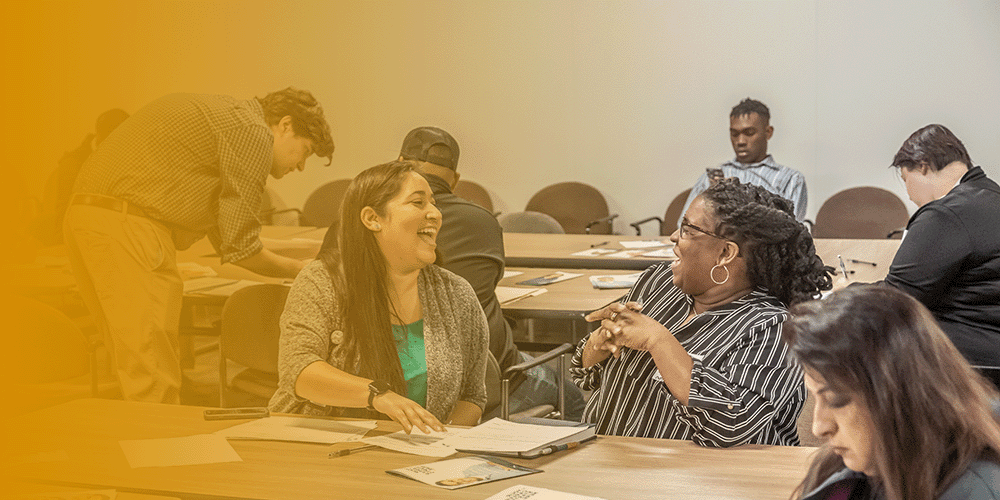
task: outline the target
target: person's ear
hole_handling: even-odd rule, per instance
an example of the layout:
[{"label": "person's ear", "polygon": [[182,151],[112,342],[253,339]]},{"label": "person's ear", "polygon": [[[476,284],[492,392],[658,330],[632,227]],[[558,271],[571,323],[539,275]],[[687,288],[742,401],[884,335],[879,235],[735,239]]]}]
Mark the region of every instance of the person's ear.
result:
[{"label": "person's ear", "polygon": [[380,218],[373,208],[366,206],[361,210],[360,218],[364,226],[375,233],[381,231],[381,225]]},{"label": "person's ear", "polygon": [[773,134],[773,126],[768,125],[765,130],[766,140],[770,140]]},{"label": "person's ear", "polygon": [[277,124],[278,131],[283,134],[294,134],[294,129],[292,125],[292,117],[289,115],[285,115],[287,116],[282,117]]},{"label": "person's ear", "polygon": [[930,170],[930,165],[926,162],[920,162],[919,166],[919,170],[922,176],[924,176],[928,175],[928,174],[931,169]]},{"label": "person's ear", "polygon": [[726,265],[732,262],[739,257],[740,253],[739,245],[735,242],[726,240],[720,253],[719,264],[722,265]]}]

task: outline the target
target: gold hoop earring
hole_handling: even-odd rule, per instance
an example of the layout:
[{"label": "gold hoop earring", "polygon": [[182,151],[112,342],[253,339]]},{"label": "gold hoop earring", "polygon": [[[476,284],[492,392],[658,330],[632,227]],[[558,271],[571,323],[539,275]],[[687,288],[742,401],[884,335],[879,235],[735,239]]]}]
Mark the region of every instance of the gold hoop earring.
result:
[{"label": "gold hoop earring", "polygon": [[[727,267],[723,265],[719,265],[717,264],[711,269],[710,273],[710,277],[715,284],[720,285],[724,284],[729,280],[730,274]],[[720,267],[726,271],[726,277],[721,281],[717,281],[714,276],[714,271]]]}]

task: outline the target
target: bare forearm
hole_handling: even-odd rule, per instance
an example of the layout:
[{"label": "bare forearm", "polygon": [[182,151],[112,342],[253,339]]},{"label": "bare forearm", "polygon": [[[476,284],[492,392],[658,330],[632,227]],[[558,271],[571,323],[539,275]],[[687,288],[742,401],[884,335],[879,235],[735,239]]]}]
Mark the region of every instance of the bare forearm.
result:
[{"label": "bare forearm", "polygon": [[370,381],[364,378],[355,376],[338,369],[322,361],[316,361],[302,370],[295,384],[295,391],[297,395],[319,404],[342,407],[366,407],[369,393],[368,385]]},{"label": "bare forearm", "polygon": [[261,275],[283,278],[294,278],[304,266],[304,262],[299,260],[279,255],[265,248],[253,256],[233,263],[234,264]]},{"label": "bare forearm", "polygon": [[450,415],[447,423],[457,425],[473,426],[477,425],[482,415],[482,409],[470,402],[461,400],[456,402],[455,406]]},{"label": "bare forearm", "polygon": [[672,336],[668,336],[656,345],[649,351],[669,391],[684,405],[688,404],[691,385],[691,375],[693,367],[693,360],[680,343]]}]

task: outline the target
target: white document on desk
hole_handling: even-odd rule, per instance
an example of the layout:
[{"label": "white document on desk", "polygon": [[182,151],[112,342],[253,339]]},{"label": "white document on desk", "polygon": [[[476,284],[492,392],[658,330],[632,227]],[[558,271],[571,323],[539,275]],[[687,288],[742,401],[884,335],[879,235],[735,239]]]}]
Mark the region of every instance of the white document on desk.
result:
[{"label": "white document on desk", "polygon": [[214,296],[228,297],[238,290],[251,286],[263,284],[261,282],[249,280],[239,280],[229,284],[205,289],[196,290],[192,292],[192,294]]},{"label": "white document on desk", "polygon": [[402,431],[385,435],[362,438],[361,442],[400,452],[432,457],[447,457],[457,452],[453,449],[440,444],[444,439],[452,435],[454,431],[441,432],[432,430],[429,434],[425,434],[419,428],[414,428],[410,435]]},{"label": "white document on desk", "polygon": [[205,276],[185,280],[183,283],[183,293],[187,294],[196,293],[236,283],[238,280],[227,278]]},{"label": "white document on desk", "polygon": [[620,241],[619,243],[622,247],[627,249],[648,248],[663,246],[668,244],[670,244],[661,240],[636,240],[632,241]]},{"label": "white document on desk", "polygon": [[521,288],[515,287],[497,286],[495,292],[499,303],[503,305],[525,297],[539,295],[548,291],[544,288]]},{"label": "white document on desk", "polygon": [[676,257],[673,250],[673,246],[669,248],[663,248],[643,253],[642,256],[648,257],[661,258],[667,258],[671,259]]},{"label": "white document on desk", "polygon": [[173,438],[134,440],[121,440],[119,444],[131,468],[207,464],[229,462],[242,462],[241,458],[224,437],[211,434],[201,434],[192,436]]},{"label": "white document on desk", "polygon": [[374,420],[348,421],[300,417],[270,416],[217,431],[213,433],[230,439],[245,440],[261,440],[302,442],[328,444],[359,441],[369,431],[375,428],[377,424]]},{"label": "white document on desk", "polygon": [[532,500],[602,500],[601,498],[557,491],[538,487],[523,485],[518,485],[506,489],[498,493],[487,498],[486,500],[521,500],[530,498]]},{"label": "white document on desk", "polygon": [[498,418],[494,418],[475,427],[458,432],[444,440],[441,445],[458,450],[474,450],[478,453],[501,452],[524,452],[550,444],[567,437],[581,432],[581,428],[574,426],[552,426],[512,422]]}]

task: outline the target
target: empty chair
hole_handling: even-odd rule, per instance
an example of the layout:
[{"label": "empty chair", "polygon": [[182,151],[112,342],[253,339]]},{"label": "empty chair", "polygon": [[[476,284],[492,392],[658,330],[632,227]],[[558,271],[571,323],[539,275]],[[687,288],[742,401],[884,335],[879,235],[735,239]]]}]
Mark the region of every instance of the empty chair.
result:
[{"label": "empty chair", "polygon": [[497,219],[505,233],[532,233],[555,234],[565,234],[563,228],[557,220],[546,214],[538,212],[517,212],[509,214],[504,214]]},{"label": "empty chair", "polygon": [[527,204],[525,211],[541,212],[550,215],[560,223],[566,233],[571,234],[612,234],[612,221],[618,214],[609,214],[609,209],[605,198],[595,187],[579,182],[562,182],[545,187],[534,195]]},{"label": "empty chair", "polygon": [[339,179],[327,183],[316,189],[307,199],[302,210],[302,226],[328,227],[339,218],[340,204],[352,179]]},{"label": "empty chair", "polygon": [[677,221],[681,218],[684,205],[692,189],[688,189],[677,195],[668,206],[662,220],[655,216],[637,221],[629,224],[636,230],[636,235],[641,235],[641,225],[655,220],[659,222],[659,235],[666,236],[671,234],[677,230]]},{"label": "empty chair", "polygon": [[826,200],[820,208],[813,226],[813,238],[873,239],[882,239],[893,236],[907,225],[909,215],[903,201],[892,192],[878,187],[856,187],[840,191]]},{"label": "empty chair", "polygon": [[465,180],[459,180],[454,190],[454,194],[462,198],[482,207],[491,213],[494,213],[493,204],[490,196],[487,190],[482,186],[474,182]]},{"label": "empty chair", "polygon": [[488,357],[486,375],[487,400],[483,414],[485,415],[501,406],[501,419],[516,420],[527,417],[544,417],[565,418],[565,398],[560,396],[559,407],[548,404],[541,404],[511,415],[509,409],[510,380],[517,374],[554,359],[558,359],[558,387],[563,388],[565,374],[564,355],[575,350],[575,346],[565,343],[529,361],[511,366],[501,374],[499,366],[491,352]]},{"label": "empty chair", "polygon": [[5,339],[4,354],[0,360],[0,374],[12,389],[10,409],[20,412],[64,402],[72,399],[97,396],[99,391],[96,368],[95,347],[80,330],[76,323],[60,311],[35,299],[0,292],[0,301],[6,308],[6,331],[11,332]]},{"label": "empty chair", "polygon": [[[287,286],[274,284],[261,284],[247,287],[236,291],[227,300],[222,313],[219,347],[219,382],[221,407],[240,406],[266,406],[277,387],[278,359],[278,345],[280,334],[279,320],[289,290]],[[241,366],[241,371],[230,378],[228,371],[229,360]]]}]

